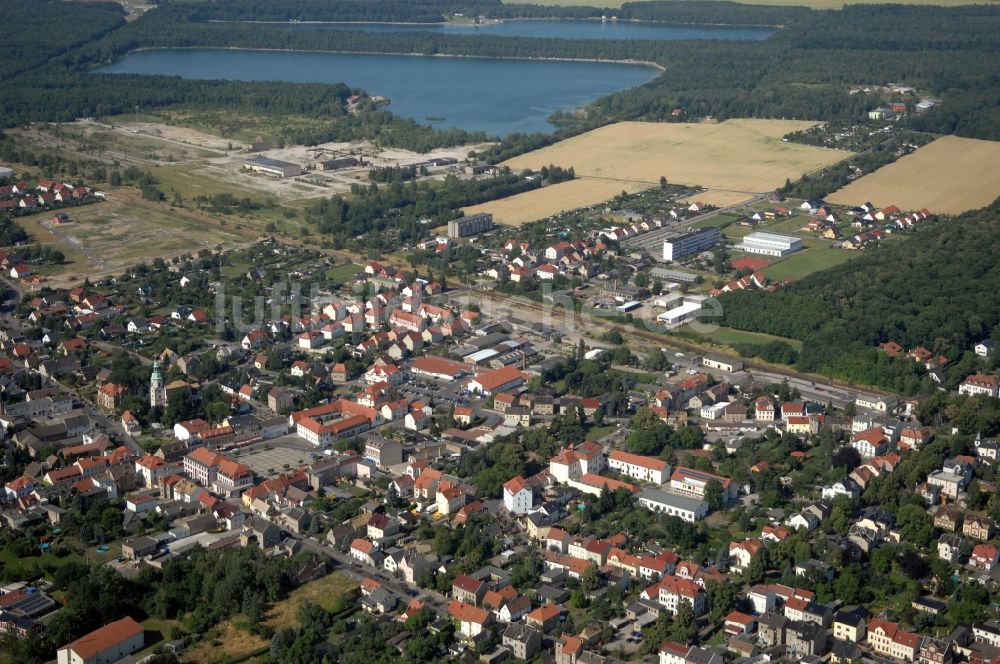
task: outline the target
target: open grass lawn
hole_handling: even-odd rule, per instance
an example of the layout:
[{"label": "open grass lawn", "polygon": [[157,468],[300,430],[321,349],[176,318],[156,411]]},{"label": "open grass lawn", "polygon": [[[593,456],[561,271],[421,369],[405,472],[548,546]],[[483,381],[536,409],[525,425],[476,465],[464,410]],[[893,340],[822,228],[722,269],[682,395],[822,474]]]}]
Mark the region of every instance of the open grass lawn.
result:
[{"label": "open grass lawn", "polygon": [[719,214],[692,224],[692,227],[697,228],[722,227],[726,226],[738,220],[740,217],[736,215],[728,214]]},{"label": "open grass lawn", "polygon": [[796,253],[763,269],[766,276],[772,279],[785,279],[798,280],[814,272],[838,265],[860,256],[860,252],[831,248],[827,246],[815,246]]},{"label": "open grass lawn", "polygon": [[72,562],[85,563],[85,557],[78,553],[73,553],[61,557],[48,552],[26,557],[18,557],[12,550],[5,548],[0,548],[0,563],[6,569],[13,569],[24,570],[25,573],[17,575],[30,577],[35,569],[39,572],[48,567],[61,567]]},{"label": "open grass lawn", "polygon": [[598,440],[617,430],[617,427],[609,425],[605,426],[593,426],[588,429],[586,434],[588,440]]},{"label": "open grass lawn", "polygon": [[105,545],[108,550],[105,552],[98,551],[96,546],[87,548],[84,552],[84,556],[91,562],[97,564],[102,564],[115,559],[121,556],[121,542],[116,541]]},{"label": "open grass lawn", "polygon": [[136,659],[140,659],[148,655],[153,654],[153,650],[167,641],[171,641],[171,633],[174,627],[179,625],[178,621],[166,619],[148,618],[140,623],[143,627],[145,631],[145,647],[134,655]]},{"label": "open grass lawn", "polygon": [[298,623],[297,613],[302,602],[308,601],[319,605],[328,610],[334,607],[339,597],[345,593],[351,592],[359,586],[357,582],[338,572],[334,572],[324,577],[305,584],[294,590],[287,598],[276,603],[267,613],[265,621],[267,625],[276,629],[292,627]]},{"label": "open grass lawn", "polygon": [[709,333],[698,334],[704,339],[714,343],[731,347],[735,344],[751,343],[752,344],[761,344],[776,340],[785,342],[797,350],[801,349],[801,341],[794,339],[758,333],[743,331],[725,327],[720,327]]},{"label": "open grass lawn", "polygon": [[802,216],[792,216],[794,217],[764,223],[759,225],[757,231],[764,232],[781,234],[807,238],[816,238],[818,234],[814,233],[804,232],[800,230],[809,222],[809,218]]},{"label": "open grass lawn", "polygon": [[722,234],[725,239],[732,240],[739,240],[750,233],[755,232],[754,228],[747,226],[741,225],[737,223],[733,223],[723,229]]},{"label": "open grass lawn", "polygon": [[355,274],[362,271],[362,267],[353,263],[346,264],[337,266],[327,271],[326,276],[329,280],[342,283],[346,283],[353,280]]}]

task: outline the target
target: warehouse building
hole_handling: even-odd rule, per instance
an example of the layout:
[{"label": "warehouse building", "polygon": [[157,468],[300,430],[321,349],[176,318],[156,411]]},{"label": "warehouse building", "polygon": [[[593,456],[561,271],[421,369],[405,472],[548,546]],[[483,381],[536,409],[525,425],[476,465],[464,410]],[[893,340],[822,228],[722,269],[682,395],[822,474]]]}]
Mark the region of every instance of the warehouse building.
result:
[{"label": "warehouse building", "polygon": [[331,171],[346,168],[356,167],[364,164],[359,159],[352,157],[336,158],[316,161],[314,165],[315,169],[321,171]]},{"label": "warehouse building", "polygon": [[735,247],[738,250],[748,253],[779,257],[785,256],[802,248],[802,239],[768,233],[752,233],[744,237],[743,242]]},{"label": "warehouse building", "polygon": [[704,296],[687,296],[680,305],[662,313],[657,316],[658,322],[664,324],[667,329],[672,329],[680,326],[695,319],[698,313],[702,308],[704,300]]},{"label": "warehouse building", "polygon": [[473,235],[490,230],[494,228],[493,219],[493,215],[489,213],[481,213],[472,215],[449,221],[447,233],[450,238],[459,238]]},{"label": "warehouse building", "polygon": [[663,245],[663,260],[667,262],[676,261],[684,257],[696,254],[709,249],[719,243],[722,234],[718,227],[709,227],[675,235],[665,239]]},{"label": "warehouse building", "polygon": [[248,158],[244,161],[244,167],[256,173],[277,177],[294,177],[302,174],[302,169],[299,165],[266,157],[254,157]]}]

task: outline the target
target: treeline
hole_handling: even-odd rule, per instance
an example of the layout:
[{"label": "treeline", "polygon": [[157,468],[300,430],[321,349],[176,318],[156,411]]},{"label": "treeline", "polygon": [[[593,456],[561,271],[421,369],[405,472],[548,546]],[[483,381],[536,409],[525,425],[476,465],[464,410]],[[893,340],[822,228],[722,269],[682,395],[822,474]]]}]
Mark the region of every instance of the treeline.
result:
[{"label": "treeline", "polygon": [[540,181],[530,181],[508,171],[496,177],[482,180],[462,180],[450,174],[442,183],[421,181],[405,183],[394,180],[388,187],[353,185],[349,196],[337,195],[319,202],[306,209],[306,219],[314,225],[317,231],[330,238],[334,248],[352,247],[370,253],[386,252],[427,237],[432,229],[458,216],[463,207],[501,198],[541,187]]},{"label": "treeline", "polygon": [[60,0],[40,0],[32,2],[15,1],[3,3],[3,21],[8,27],[0,44],[0,79],[13,75],[44,64],[47,60],[61,55],[117,29],[125,24],[120,5],[112,2],[78,3],[67,3]]},{"label": "treeline", "polygon": [[23,228],[15,221],[7,215],[2,215],[0,218],[0,246],[7,247],[21,243],[26,242],[29,236]]},{"label": "treeline", "polygon": [[[433,23],[443,21],[445,16],[457,11],[462,11],[462,3],[449,0],[421,0],[415,1],[385,0],[375,3],[365,0],[255,0],[251,2],[240,0],[222,0],[210,3],[172,3],[159,8],[177,14],[191,21],[311,21],[338,22],[388,22]],[[480,3],[485,6],[500,4],[499,0]],[[470,8],[477,7],[479,3],[468,3]]]},{"label": "treeline", "polygon": [[444,21],[456,14],[471,17],[480,15],[490,19],[543,18],[583,19],[615,15],[621,20],[636,20],[677,24],[778,26],[809,12],[805,7],[754,6],[729,2],[703,1],[677,2],[629,2],[618,8],[602,8],[599,1],[585,7],[583,0],[579,6],[548,6],[532,4],[505,3],[498,0],[418,0],[414,2],[391,0],[375,3],[359,0],[256,0],[250,3],[243,0],[222,0],[210,3],[171,3],[160,8],[176,13],[191,21],[266,21],[381,22],[431,23]]},{"label": "treeline", "polygon": [[427,170],[425,166],[420,169],[414,166],[398,167],[400,166],[386,166],[384,167],[375,167],[369,170],[368,177],[370,181],[383,183],[390,182],[402,182],[414,180],[421,175],[427,175]]},{"label": "treeline", "polygon": [[775,293],[740,292],[721,295],[724,326],[798,339],[804,342],[795,364],[800,369],[858,383],[878,385],[910,395],[932,386],[924,368],[908,358],[893,358],[877,350],[876,345],[892,340],[906,349],[923,346],[952,360],[943,371],[947,388],[976,368],[968,353],[971,345],[983,338],[1000,335],[1000,266],[993,255],[1000,244],[1000,200],[990,207],[926,225],[907,242],[887,243],[848,263],[813,274]]},{"label": "treeline", "polygon": [[[779,190],[786,196],[807,199],[815,199],[822,198],[848,184],[857,168],[865,175],[897,160],[897,147],[893,145],[887,147],[877,146],[870,151],[858,154],[847,161],[840,162],[813,175],[803,174],[800,180],[793,183],[789,181]],[[930,141],[929,137],[920,141],[920,145]]]}]

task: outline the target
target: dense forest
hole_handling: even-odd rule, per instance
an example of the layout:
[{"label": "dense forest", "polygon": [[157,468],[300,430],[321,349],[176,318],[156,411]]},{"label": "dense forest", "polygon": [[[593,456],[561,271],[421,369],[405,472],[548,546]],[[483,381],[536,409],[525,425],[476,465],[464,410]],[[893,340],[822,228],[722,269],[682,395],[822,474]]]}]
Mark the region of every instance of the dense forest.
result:
[{"label": "dense forest", "polygon": [[582,19],[613,15],[622,20],[655,21],[676,24],[727,25],[783,25],[791,18],[807,13],[808,9],[749,5],[713,0],[695,0],[684,2],[644,2],[626,3],[620,9],[601,8],[599,0],[589,6],[565,6],[548,6],[502,2],[498,0],[424,0],[418,2],[401,2],[397,0],[385,0],[375,3],[364,0],[338,0],[323,2],[312,0],[257,0],[251,3],[244,0],[217,0],[211,3],[169,2],[170,10],[182,13],[188,21],[263,21],[390,22],[425,23],[442,22],[459,14],[465,17],[480,16],[490,19],[533,18],[567,18]]},{"label": "dense forest", "polygon": [[908,358],[892,358],[876,349],[877,345],[893,339],[907,350],[921,345],[952,360],[944,371],[948,388],[976,367],[970,355],[971,345],[985,337],[1000,336],[1000,267],[995,258],[996,247],[1000,245],[1000,199],[989,207],[927,225],[908,241],[886,243],[851,262],[813,274],[776,293],[746,291],[721,295],[724,326],[799,339],[804,343],[795,365],[803,371],[818,372],[840,379],[881,386],[909,394],[931,386],[923,368]]},{"label": "dense forest", "polygon": [[[297,137],[303,141],[340,140],[377,129],[390,142],[436,147],[475,138],[460,131],[440,132],[374,110],[359,121],[344,116],[340,99],[348,89],[321,85],[204,81],[187,81],[174,77],[95,75],[87,72],[138,48],[199,46],[467,55],[534,58],[591,58],[650,61],[664,65],[666,72],[650,83],[597,100],[578,122],[555,135],[511,136],[490,157],[509,155],[600,124],[621,119],[670,120],[678,108],[682,118],[783,117],[849,122],[863,120],[873,100],[846,92],[851,84],[901,82],[942,97],[941,106],[904,121],[915,130],[1000,139],[1000,80],[995,64],[1000,46],[1000,6],[973,6],[952,8],[856,5],[837,11],[742,6],[725,3],[685,2],[630,3],[621,10],[620,16],[690,23],[782,24],[775,36],[760,42],[642,41],[551,39],[411,32],[382,36],[352,31],[294,30],[277,24],[213,22],[209,20],[277,17],[287,7],[302,19],[427,21],[459,9],[489,16],[591,15],[593,9],[552,9],[487,2],[465,6],[430,0],[368,4],[352,0],[280,3],[275,0],[225,1],[215,3],[166,3],[125,26],[109,29],[109,5],[72,5],[76,11],[92,11],[76,21],[96,38],[75,49],[63,43],[40,64],[15,47],[2,79],[6,93],[0,104],[0,125],[122,113],[138,104],[151,108],[183,105],[206,108],[239,106],[255,113],[292,114],[331,118],[329,129]],[[14,0],[5,4],[7,24],[15,26],[21,44],[50,42],[51,31],[62,22],[63,2]]]}]

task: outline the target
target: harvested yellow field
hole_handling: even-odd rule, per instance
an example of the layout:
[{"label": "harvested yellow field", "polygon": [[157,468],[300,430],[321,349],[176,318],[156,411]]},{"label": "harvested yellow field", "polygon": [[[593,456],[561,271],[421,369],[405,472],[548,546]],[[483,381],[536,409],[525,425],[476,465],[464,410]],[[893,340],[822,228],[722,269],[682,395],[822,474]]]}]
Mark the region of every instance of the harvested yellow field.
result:
[{"label": "harvested yellow field", "polygon": [[512,226],[518,226],[563,212],[603,202],[616,196],[624,191],[631,193],[649,188],[652,184],[637,182],[627,182],[603,179],[578,178],[573,180],[564,182],[490,202],[464,208],[464,212],[468,215],[483,212],[493,213],[496,223]]},{"label": "harvested yellow field", "polygon": [[781,141],[783,135],[813,126],[814,122],[746,119],[715,123],[662,123],[624,122],[602,127],[542,149],[516,157],[506,162],[512,169],[538,168],[551,164],[574,168],[578,177],[604,179],[654,186],[663,175],[670,183],[700,185],[707,189],[749,196],[774,190],[785,182],[848,157],[852,153]]},{"label": "harvested yellow field", "polygon": [[886,166],[847,185],[826,198],[832,203],[848,205],[859,205],[869,201],[881,207],[894,205],[903,210],[927,209],[935,213],[956,214],[988,205],[1000,195],[1000,142],[945,136]]}]

